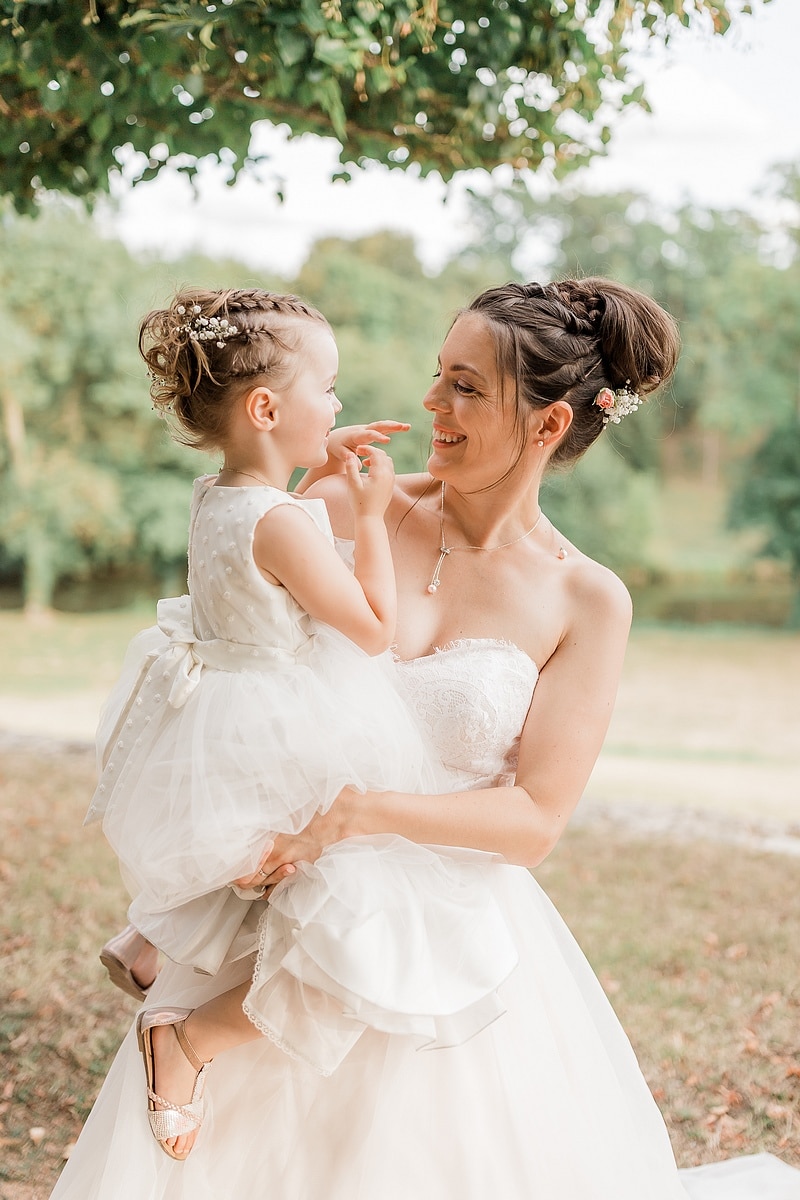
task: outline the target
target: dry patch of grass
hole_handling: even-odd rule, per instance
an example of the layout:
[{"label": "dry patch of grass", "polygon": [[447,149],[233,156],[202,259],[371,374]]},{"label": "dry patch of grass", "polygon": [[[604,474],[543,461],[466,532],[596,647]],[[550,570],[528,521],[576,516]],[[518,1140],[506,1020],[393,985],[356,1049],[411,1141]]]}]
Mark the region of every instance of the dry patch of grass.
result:
[{"label": "dry patch of grass", "polygon": [[739,1153],[769,1151],[800,1167],[800,978],[797,968],[797,946],[800,933],[800,895],[797,858],[744,851],[710,841],[682,843],[636,839],[623,834],[587,828],[571,830],[536,874],[579,940],[612,1001],[667,1121],[679,1165],[690,1166]]},{"label": "dry patch of grass", "polygon": [[94,758],[89,752],[51,754],[4,752],[0,766],[0,903],[3,917],[0,945],[0,1104],[0,1197],[27,1196],[9,1186],[23,1182],[34,1187],[30,1200],[47,1195],[95,1097],[112,1056],[127,1027],[134,1002],[103,982],[104,973],[96,956],[99,947],[124,918],[125,904],[115,862],[98,829],[80,827],[94,784]]},{"label": "dry patch of grass", "polygon": [[[770,1150],[800,1166],[800,1124],[796,1115],[800,1098],[800,988],[796,967],[800,904],[796,860],[750,853],[707,842],[679,845],[588,828],[571,831],[537,874],[576,934],[612,998],[669,1125],[680,1163],[688,1166],[734,1153]],[[84,1120],[135,1006],[107,983],[97,958],[98,947],[122,922],[126,903],[113,858],[97,828],[82,829],[81,822],[93,784],[93,758],[88,752],[50,752],[6,751],[0,764],[0,900],[4,916],[0,956],[0,1199],[44,1200]]]}]

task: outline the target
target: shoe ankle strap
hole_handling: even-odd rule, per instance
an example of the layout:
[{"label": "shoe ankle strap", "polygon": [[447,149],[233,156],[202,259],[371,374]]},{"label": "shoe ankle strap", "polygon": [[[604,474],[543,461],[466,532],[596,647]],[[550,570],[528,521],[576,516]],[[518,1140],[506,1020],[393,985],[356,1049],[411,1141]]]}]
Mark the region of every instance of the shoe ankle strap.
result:
[{"label": "shoe ankle strap", "polygon": [[210,1062],[214,1060],[202,1060],[195,1050],[191,1043],[185,1030],[185,1020],[181,1020],[172,1026],[181,1049],[195,1071],[199,1071]]}]

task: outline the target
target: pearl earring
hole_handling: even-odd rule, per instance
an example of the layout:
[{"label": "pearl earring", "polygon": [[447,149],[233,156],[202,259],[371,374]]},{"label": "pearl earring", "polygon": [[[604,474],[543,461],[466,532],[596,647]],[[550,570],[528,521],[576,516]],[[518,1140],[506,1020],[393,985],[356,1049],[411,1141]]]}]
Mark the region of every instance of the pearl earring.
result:
[{"label": "pearl earring", "polygon": [[544,445],[544,441],[541,439],[539,439],[537,444],[538,444],[539,447],[543,447]]}]

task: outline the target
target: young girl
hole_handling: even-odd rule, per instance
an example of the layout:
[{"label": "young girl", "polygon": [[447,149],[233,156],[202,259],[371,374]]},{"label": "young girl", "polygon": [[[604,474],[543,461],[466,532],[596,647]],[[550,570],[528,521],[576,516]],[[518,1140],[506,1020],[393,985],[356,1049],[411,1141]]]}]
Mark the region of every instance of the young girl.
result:
[{"label": "young girl", "polygon": [[[256,291],[181,291],[168,308],[148,314],[140,329],[140,348],[150,370],[154,407],[173,418],[181,441],[223,454],[222,469],[195,482],[189,536],[189,596],[158,603],[158,626],[135,638],[120,682],[100,723],[101,775],[87,820],[101,817],[132,896],[131,921],[172,959],[213,975],[223,964],[258,953],[251,981],[194,1010],[162,1008],[140,1012],[137,1029],[145,1064],[151,1130],[168,1155],[184,1159],[202,1119],[206,1066],[215,1053],[262,1034],[324,1074],[333,1072],[367,1027],[412,1036],[421,1047],[451,1046],[470,1038],[503,1011],[496,989],[516,964],[516,950],[486,877],[498,858],[475,851],[429,849],[393,835],[356,838],[331,846],[313,866],[302,862],[262,905],[230,881],[253,878],[272,834],[297,832],[330,807],[342,788],[445,791],[421,732],[394,686],[388,649],[395,626],[395,582],[383,515],[394,487],[391,461],[379,448],[345,447],[347,487],[355,525],[355,565],[352,574],[336,553],[323,500],[304,499],[286,491],[293,469],[323,466],[339,403],[334,390],[339,357],[326,319],[295,297]],[[355,449],[368,458],[369,474],[362,475]]]}]

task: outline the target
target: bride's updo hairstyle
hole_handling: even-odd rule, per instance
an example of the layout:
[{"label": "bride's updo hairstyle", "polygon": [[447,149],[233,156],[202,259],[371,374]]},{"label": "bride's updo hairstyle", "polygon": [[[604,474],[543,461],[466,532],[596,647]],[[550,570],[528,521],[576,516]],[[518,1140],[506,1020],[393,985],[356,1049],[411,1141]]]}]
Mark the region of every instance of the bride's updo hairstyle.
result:
[{"label": "bride's updo hairstyle", "polygon": [[181,288],[168,308],[152,311],[143,318],[139,332],[139,350],[148,367],[154,409],[171,420],[175,440],[202,450],[219,449],[234,399],[260,382],[279,388],[288,385],[298,368],[303,332],[310,322],[330,328],[322,314],[294,295],[276,294],[261,290],[212,290]]},{"label": "bride's updo hairstyle", "polygon": [[642,399],[672,377],[681,344],[675,320],[648,296],[603,277],[549,283],[507,284],[484,291],[464,311],[478,313],[487,320],[496,341],[498,379],[512,378],[515,382],[514,403],[523,440],[529,413],[558,401],[567,401],[573,410],[573,421],[549,460],[554,464],[575,461],[589,448],[604,428],[604,409],[596,402],[603,389],[626,390]]}]

